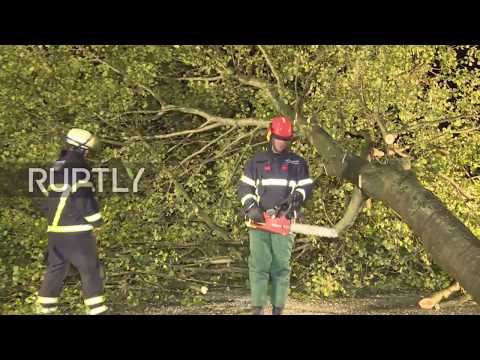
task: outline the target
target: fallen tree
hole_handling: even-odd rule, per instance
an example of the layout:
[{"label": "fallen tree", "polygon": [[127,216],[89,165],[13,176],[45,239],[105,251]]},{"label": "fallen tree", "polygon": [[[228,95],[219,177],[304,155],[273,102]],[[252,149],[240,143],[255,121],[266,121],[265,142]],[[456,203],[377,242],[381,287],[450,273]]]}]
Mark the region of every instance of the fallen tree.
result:
[{"label": "fallen tree", "polygon": [[[298,97],[294,106],[290,106],[280,95],[275,86],[264,81],[236,75],[240,82],[247,84],[266,91],[276,109],[282,113],[296,119],[304,135],[319,153],[329,175],[337,177],[356,185],[367,197],[381,201],[387,206],[396,211],[403,220],[422,241],[425,247],[436,263],[458,281],[461,285],[476,301],[480,303],[480,242],[466,226],[430,191],[425,188],[417,179],[413,171],[404,169],[399,161],[386,165],[369,162],[343,149],[327,132],[315,116],[309,122],[303,115],[303,99]],[[380,126],[384,140],[388,143],[389,134],[385,131],[385,126]],[[284,82],[279,78],[278,70],[272,69],[278,82]]]},{"label": "fallen tree", "polygon": [[[458,280],[468,293],[479,286],[475,283],[477,242],[480,220],[478,177],[479,130],[478,83],[480,75],[475,68],[479,50],[473,47],[417,46],[234,46],[19,46],[0,49],[5,68],[0,76],[1,88],[2,137],[5,151],[0,154],[1,159],[17,163],[56,158],[65,131],[73,126],[89,129],[104,139],[105,147],[98,160],[120,159],[133,167],[148,165],[153,171],[144,177],[144,187],[138,195],[100,198],[106,222],[99,235],[102,245],[99,252],[106,264],[106,274],[117,274],[110,290],[124,306],[127,292],[129,305],[157,298],[160,302],[169,297],[170,280],[201,282],[245,286],[246,234],[235,190],[243,165],[251,154],[265,144],[265,129],[271,116],[280,113],[293,117],[299,139],[291,146],[308,160],[317,191],[304,208],[305,223],[333,226],[342,234],[341,240],[299,238],[292,264],[295,290],[318,296],[335,296],[361,290],[407,287],[431,293]],[[6,237],[0,260],[2,291],[10,298],[1,311],[18,312],[16,299],[37,291],[46,239],[43,220],[31,212],[30,203],[12,200],[1,203],[0,237]],[[182,268],[182,260],[200,257],[205,259],[230,258],[236,261],[229,266],[215,265]],[[149,283],[130,282],[136,271]],[[76,302],[76,295],[67,291],[66,296]],[[159,293],[153,284],[164,287]]]}]

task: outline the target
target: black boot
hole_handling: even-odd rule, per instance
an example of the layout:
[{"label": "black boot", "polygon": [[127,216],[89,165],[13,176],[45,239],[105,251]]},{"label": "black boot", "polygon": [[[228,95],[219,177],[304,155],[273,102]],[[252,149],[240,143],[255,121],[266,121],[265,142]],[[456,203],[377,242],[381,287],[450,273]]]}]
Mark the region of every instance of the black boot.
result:
[{"label": "black boot", "polygon": [[282,315],[283,312],[283,308],[279,307],[273,307],[272,310],[272,315]]},{"label": "black boot", "polygon": [[264,315],[264,311],[263,307],[253,307],[252,311],[252,315]]}]

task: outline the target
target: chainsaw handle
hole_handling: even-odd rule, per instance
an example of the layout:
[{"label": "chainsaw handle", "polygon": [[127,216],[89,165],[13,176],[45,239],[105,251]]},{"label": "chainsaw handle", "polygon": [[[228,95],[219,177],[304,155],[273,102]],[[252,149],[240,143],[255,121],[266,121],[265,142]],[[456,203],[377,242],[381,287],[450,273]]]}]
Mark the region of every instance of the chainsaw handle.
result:
[{"label": "chainsaw handle", "polygon": [[[293,204],[290,197],[286,200],[276,207],[274,208],[278,211],[276,211],[276,217],[285,216],[291,211]],[[284,210],[282,210],[282,206],[286,204],[288,204],[288,207]]]}]

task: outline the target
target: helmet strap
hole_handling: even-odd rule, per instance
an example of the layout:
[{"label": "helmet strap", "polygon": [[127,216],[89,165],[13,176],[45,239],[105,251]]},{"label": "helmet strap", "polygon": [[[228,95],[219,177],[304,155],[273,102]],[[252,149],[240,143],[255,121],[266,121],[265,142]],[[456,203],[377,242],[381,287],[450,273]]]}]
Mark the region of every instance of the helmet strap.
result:
[{"label": "helmet strap", "polygon": [[74,146],[76,148],[82,149],[83,151],[88,150],[88,146],[87,148],[86,145],[94,136],[92,133],[89,138],[83,143],[81,143],[73,139],[66,137],[70,140],[74,142],[79,145],[71,145]]},{"label": "helmet strap", "polygon": [[87,147],[86,144],[88,144],[88,143],[94,136],[92,133],[89,138],[85,141],[86,142],[81,145],[84,146],[87,148],[86,150],[88,150],[88,145]]}]

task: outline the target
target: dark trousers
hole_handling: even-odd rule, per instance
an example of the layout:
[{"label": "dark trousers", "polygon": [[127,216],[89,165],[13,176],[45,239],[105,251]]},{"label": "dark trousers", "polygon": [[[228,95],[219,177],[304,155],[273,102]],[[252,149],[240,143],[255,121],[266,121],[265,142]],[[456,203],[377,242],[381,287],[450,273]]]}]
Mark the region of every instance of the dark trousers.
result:
[{"label": "dark trousers", "polygon": [[69,233],[48,233],[48,264],[41,287],[39,291],[39,297],[56,298],[60,296],[69,267],[71,263],[78,271],[81,277],[83,296],[87,299],[103,295],[103,269],[97,258],[96,240],[92,232]]}]

